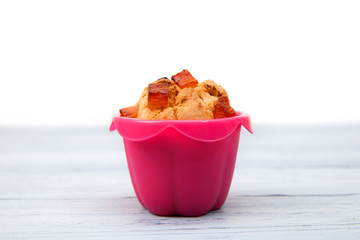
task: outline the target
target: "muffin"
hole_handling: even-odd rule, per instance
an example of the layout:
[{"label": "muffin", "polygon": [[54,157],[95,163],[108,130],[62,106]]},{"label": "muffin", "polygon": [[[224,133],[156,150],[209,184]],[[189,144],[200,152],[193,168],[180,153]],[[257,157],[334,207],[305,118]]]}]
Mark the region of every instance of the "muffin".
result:
[{"label": "muffin", "polygon": [[227,93],[221,86],[210,80],[199,83],[186,69],[170,78],[162,78],[149,84],[142,93],[138,102],[133,106],[120,109],[119,113],[114,116],[110,127],[111,131],[117,130],[123,138],[128,166],[135,193],[140,204],[154,214],[164,216],[174,215],[187,216],[198,216],[203,215],[212,210],[217,210],[224,204],[229,191],[234,170],[237,153],[241,127],[243,126],[252,133],[249,115],[243,112],[236,111],[231,107]]}]

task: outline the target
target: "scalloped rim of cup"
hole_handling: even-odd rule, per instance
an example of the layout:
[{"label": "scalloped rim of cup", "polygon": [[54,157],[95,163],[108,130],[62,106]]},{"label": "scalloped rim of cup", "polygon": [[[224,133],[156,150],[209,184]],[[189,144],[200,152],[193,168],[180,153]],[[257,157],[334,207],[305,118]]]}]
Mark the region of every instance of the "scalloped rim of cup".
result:
[{"label": "scalloped rim of cup", "polygon": [[[112,131],[116,130],[115,120],[121,118],[127,121],[131,121],[143,124],[164,124],[164,127],[158,131],[145,137],[139,138],[132,138],[121,136],[125,139],[133,141],[142,141],[147,140],[153,138],[162,133],[168,129],[172,128],[174,129],[183,135],[189,138],[197,141],[208,142],[212,142],[221,140],[227,137],[233,133],[237,129],[239,125],[243,126],[251,133],[253,133],[249,114],[244,112],[236,111],[236,115],[232,117],[215,119],[210,119],[188,120],[157,120],[147,119],[127,118],[121,117],[119,113],[115,114],[113,117],[111,125],[109,130]],[[233,121],[236,120],[236,124],[232,131],[222,137],[214,139],[204,139],[192,136],[190,134],[186,133],[177,127],[177,125],[190,124],[195,124],[211,122],[220,122]]]}]

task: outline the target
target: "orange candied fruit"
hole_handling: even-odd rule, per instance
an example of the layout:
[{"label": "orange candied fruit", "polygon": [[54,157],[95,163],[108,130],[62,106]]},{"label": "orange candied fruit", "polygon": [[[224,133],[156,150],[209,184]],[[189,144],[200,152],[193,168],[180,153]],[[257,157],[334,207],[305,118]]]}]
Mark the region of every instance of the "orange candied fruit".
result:
[{"label": "orange candied fruit", "polygon": [[153,110],[153,109],[164,108],[168,107],[169,103],[169,83],[165,82],[156,82],[158,83],[149,84],[148,87],[148,107]]},{"label": "orange candied fruit", "polygon": [[185,69],[170,78],[182,89],[188,87],[192,87],[192,88],[197,86],[198,84],[198,82],[191,74],[187,69]]},{"label": "orange candied fruit", "polygon": [[215,107],[213,111],[214,118],[222,118],[231,117],[235,115],[235,111],[230,105],[229,100],[227,96],[220,96],[215,104]]},{"label": "orange candied fruit", "polygon": [[132,118],[136,118],[138,113],[138,107],[136,106],[131,106],[129,107],[120,109],[119,111],[121,116]]}]

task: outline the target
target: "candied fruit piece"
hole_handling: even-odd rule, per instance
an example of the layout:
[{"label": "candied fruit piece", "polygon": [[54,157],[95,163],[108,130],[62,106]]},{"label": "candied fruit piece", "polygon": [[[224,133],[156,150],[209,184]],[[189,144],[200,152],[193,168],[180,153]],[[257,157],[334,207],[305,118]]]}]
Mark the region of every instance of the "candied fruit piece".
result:
[{"label": "candied fruit piece", "polygon": [[120,110],[120,115],[126,117],[132,118],[136,118],[138,113],[138,107],[136,106],[131,106],[129,107],[120,109],[119,112]]},{"label": "candied fruit piece", "polygon": [[172,80],[182,89],[186,87],[195,87],[198,85],[198,81],[193,77],[189,71],[185,69],[185,70],[182,71],[171,77]]},{"label": "candied fruit piece", "polygon": [[230,105],[229,100],[227,96],[220,96],[215,104],[215,107],[213,111],[214,118],[222,118],[231,117],[235,115],[235,111]]},{"label": "candied fruit piece", "polygon": [[153,109],[164,108],[168,107],[169,103],[169,84],[170,83],[161,81],[151,84],[148,85],[148,107],[153,110]]}]

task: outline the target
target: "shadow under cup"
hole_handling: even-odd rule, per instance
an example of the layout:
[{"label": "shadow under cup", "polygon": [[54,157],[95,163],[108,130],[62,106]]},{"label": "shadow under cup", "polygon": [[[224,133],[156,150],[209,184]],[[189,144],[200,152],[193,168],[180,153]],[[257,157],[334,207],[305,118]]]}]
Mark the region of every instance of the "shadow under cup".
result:
[{"label": "shadow under cup", "polygon": [[243,112],[237,112],[234,117],[218,119],[202,120],[148,120],[128,118],[118,116],[114,117],[110,128],[111,132],[116,129],[123,138],[128,166],[132,182],[137,198],[141,204],[153,214],[165,216],[171,215],[192,216],[198,216],[203,215],[212,210],[219,209],[224,203],[228,194],[233,175],[240,135],[241,125],[252,133],[249,115]]}]

